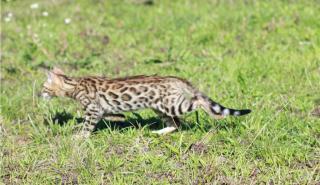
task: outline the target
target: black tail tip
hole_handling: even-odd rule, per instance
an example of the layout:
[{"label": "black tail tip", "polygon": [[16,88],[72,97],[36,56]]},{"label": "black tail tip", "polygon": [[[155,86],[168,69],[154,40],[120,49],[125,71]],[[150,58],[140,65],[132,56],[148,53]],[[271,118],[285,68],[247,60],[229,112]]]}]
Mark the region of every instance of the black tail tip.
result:
[{"label": "black tail tip", "polygon": [[249,109],[242,109],[244,110],[240,110],[240,115],[245,115],[251,113],[251,110]]}]

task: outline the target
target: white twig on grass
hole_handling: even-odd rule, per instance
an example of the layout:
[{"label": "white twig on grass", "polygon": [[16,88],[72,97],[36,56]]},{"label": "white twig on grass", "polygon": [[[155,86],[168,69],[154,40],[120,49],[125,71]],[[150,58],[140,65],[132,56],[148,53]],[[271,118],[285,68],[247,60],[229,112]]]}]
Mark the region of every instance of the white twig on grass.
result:
[{"label": "white twig on grass", "polygon": [[71,23],[71,19],[69,18],[65,18],[64,21],[65,24],[70,24]]},{"label": "white twig on grass", "polygon": [[46,17],[50,14],[49,13],[45,11],[41,13],[43,14],[42,15],[45,17]]},{"label": "white twig on grass", "polygon": [[34,3],[30,5],[30,8],[33,9],[38,9],[39,8],[39,4],[38,3]]}]

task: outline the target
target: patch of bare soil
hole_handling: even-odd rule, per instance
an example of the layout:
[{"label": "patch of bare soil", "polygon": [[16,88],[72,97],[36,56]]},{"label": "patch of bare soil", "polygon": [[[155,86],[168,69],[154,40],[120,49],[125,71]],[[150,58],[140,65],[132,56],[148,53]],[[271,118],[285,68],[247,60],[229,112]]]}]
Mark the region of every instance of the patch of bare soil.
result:
[{"label": "patch of bare soil", "polygon": [[59,174],[61,175],[61,178],[57,178],[56,180],[56,184],[67,185],[78,185],[79,183],[79,181],[78,174],[71,172],[67,172],[69,173],[63,173]]},{"label": "patch of bare soil", "polygon": [[197,142],[195,143],[190,146],[190,150],[194,152],[199,154],[203,154],[208,152],[208,147],[205,143],[201,142]]},{"label": "patch of bare soil", "polygon": [[173,173],[169,171],[170,172],[166,172],[150,173],[146,174],[146,177],[149,178],[156,180],[160,182],[164,180],[168,180],[171,183],[178,183],[179,181],[174,173]]},{"label": "patch of bare soil", "polygon": [[311,115],[316,117],[320,117],[320,106],[319,106],[314,109],[313,110],[311,113]]},{"label": "patch of bare soil", "polygon": [[0,176],[0,179],[2,179],[5,185],[6,184],[20,184],[21,182],[25,177],[26,176],[20,176],[22,175],[16,176],[15,176],[11,173],[15,171],[16,171],[21,167],[17,164],[10,163],[10,164],[5,165],[4,168],[4,172],[2,176]]}]

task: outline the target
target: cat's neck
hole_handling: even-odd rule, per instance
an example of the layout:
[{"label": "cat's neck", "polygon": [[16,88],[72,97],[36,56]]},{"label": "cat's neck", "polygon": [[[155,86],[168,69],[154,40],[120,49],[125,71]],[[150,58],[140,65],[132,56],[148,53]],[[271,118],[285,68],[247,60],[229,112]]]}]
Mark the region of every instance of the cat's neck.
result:
[{"label": "cat's neck", "polygon": [[74,98],[74,93],[76,89],[78,84],[78,80],[75,78],[64,76],[63,77],[63,86],[61,87],[62,89],[65,93],[65,95],[64,96],[72,98]]}]

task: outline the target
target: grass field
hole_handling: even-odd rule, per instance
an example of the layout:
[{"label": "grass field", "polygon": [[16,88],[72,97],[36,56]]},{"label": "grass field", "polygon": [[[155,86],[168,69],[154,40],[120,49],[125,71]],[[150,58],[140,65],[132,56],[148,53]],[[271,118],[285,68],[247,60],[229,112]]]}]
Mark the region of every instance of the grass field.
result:
[{"label": "grass field", "polygon": [[[256,1],[216,0],[186,1],[156,0],[145,3],[141,0],[109,1],[78,1],[56,0],[49,1],[9,0],[1,2],[1,49],[0,184],[87,184],[259,184],[316,184],[320,181],[320,4],[318,0],[302,1],[288,0]],[[126,114],[128,121],[121,123],[103,121],[98,125],[101,129],[84,142],[71,141],[73,130],[79,122],[82,115],[79,104],[69,99],[61,98],[46,102],[37,96],[46,77],[44,71],[54,66],[59,66],[72,76],[91,75],[103,75],[111,78],[130,75],[147,74],[172,75],[186,78],[216,101],[233,108],[249,108],[254,111],[247,116],[237,118],[233,117],[222,120],[213,120],[202,111],[198,111],[198,122],[195,113],[184,116],[184,123],[178,132],[164,136],[151,135],[152,130],[161,128],[161,122],[150,109]]]}]

